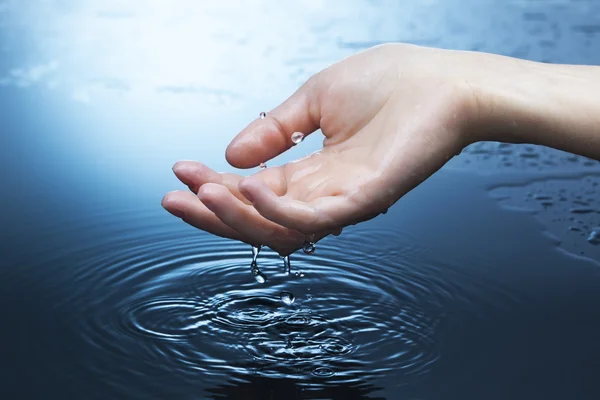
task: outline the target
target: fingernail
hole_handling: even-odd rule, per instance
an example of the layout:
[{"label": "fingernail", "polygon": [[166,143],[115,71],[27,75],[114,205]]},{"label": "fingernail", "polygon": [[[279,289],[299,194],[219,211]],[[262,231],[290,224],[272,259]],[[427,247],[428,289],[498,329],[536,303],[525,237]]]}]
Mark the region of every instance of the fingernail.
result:
[{"label": "fingernail", "polygon": [[190,168],[190,162],[186,160],[181,160],[177,162],[176,162],[172,168],[173,172],[178,173]]},{"label": "fingernail", "polygon": [[173,172],[176,172],[181,169],[182,165],[181,161],[176,162],[173,166],[172,169]]}]

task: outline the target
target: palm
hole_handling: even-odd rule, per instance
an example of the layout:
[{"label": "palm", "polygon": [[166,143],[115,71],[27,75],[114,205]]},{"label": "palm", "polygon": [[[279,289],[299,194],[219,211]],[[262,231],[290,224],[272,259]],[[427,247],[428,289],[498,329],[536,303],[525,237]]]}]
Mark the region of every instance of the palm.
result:
[{"label": "palm", "polygon": [[[341,222],[324,230],[301,233],[296,230],[287,228],[264,217],[255,208],[239,191],[238,184],[244,177],[234,174],[220,174],[198,162],[187,161],[178,163],[174,169],[179,179],[190,187],[190,192],[179,191],[170,193],[164,201],[186,212],[182,216],[183,220],[193,226],[217,235],[255,245],[266,245],[283,255],[289,254],[300,248],[307,239],[318,240],[330,234],[339,234],[344,224]],[[313,204],[321,199],[343,194],[348,192],[348,176],[357,176],[365,172],[362,166],[344,162],[331,163],[331,155],[325,150],[298,162],[262,170],[253,176],[270,191],[285,201],[297,202],[301,204]]]}]

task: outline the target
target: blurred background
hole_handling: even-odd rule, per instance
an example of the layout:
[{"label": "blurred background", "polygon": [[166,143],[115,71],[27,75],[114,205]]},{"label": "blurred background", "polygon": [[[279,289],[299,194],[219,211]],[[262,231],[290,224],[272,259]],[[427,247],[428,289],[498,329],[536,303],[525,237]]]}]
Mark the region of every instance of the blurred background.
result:
[{"label": "blurred background", "polygon": [[[596,379],[600,370],[600,273],[600,163],[544,147],[486,142],[472,145],[383,216],[319,243],[316,256],[292,255],[293,275],[284,275],[278,257],[266,249],[261,253],[263,270],[272,279],[260,286],[249,273],[250,248],[200,232],[167,214],[159,205],[164,192],[183,188],[170,171],[175,160],[196,159],[218,170],[249,174],[255,171],[236,171],[224,161],[224,149],[236,133],[261,113],[278,105],[312,74],[347,56],[380,43],[401,42],[444,48],[489,52],[551,63],[600,65],[600,1],[590,0],[368,0],[233,1],[0,0],[0,306],[1,398],[237,398],[538,399],[597,399],[600,395]],[[322,140],[317,133],[268,165],[281,164],[318,149]],[[278,300],[284,290],[296,295],[292,306]]]}]

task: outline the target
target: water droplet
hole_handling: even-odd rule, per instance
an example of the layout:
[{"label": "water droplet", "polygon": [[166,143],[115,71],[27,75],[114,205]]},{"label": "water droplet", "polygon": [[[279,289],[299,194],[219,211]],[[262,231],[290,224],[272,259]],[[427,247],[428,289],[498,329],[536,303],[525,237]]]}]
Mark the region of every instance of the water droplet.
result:
[{"label": "water droplet", "polygon": [[262,273],[258,267],[257,262],[257,258],[262,246],[252,246],[252,253],[251,272],[257,282],[262,284],[266,282],[267,280],[267,276]]},{"label": "water droplet", "polygon": [[310,255],[314,254],[316,247],[315,243],[312,241],[306,240],[303,245],[303,250],[305,254]]},{"label": "water droplet", "polygon": [[261,112],[259,115],[260,119],[264,119],[266,117],[266,113],[265,112]]},{"label": "water droplet", "polygon": [[597,228],[592,231],[587,239],[588,242],[593,245],[600,245],[600,228]]},{"label": "water droplet", "polygon": [[285,273],[289,275],[291,272],[290,256],[285,256],[281,258],[283,259]]},{"label": "water droplet", "polygon": [[295,298],[293,294],[289,292],[284,292],[281,292],[280,297],[283,303],[284,303],[287,305],[291,305],[295,300]]},{"label": "water droplet", "polygon": [[308,301],[312,300],[313,296],[309,294],[306,295],[306,300]]},{"label": "water droplet", "polygon": [[261,169],[266,169],[267,167],[266,163],[262,162],[261,162],[259,166],[260,166]]},{"label": "water droplet", "polygon": [[261,284],[266,283],[267,279],[266,275],[261,272],[256,263],[252,263],[251,270],[253,276],[256,281]]},{"label": "water droplet", "polygon": [[292,142],[296,145],[303,141],[304,137],[305,137],[303,133],[299,132],[294,132],[291,136],[291,138]]},{"label": "water droplet", "polygon": [[252,246],[252,263],[256,263],[258,255],[259,254],[262,247],[263,246]]}]

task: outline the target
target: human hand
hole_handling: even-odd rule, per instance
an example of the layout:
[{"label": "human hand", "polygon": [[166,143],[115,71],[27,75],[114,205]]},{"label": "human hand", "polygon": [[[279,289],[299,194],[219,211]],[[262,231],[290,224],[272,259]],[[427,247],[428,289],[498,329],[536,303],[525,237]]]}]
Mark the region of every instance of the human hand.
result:
[{"label": "human hand", "polygon": [[330,234],[339,234],[343,227],[373,218],[384,212],[401,197],[436,171],[470,142],[469,128],[477,114],[477,103],[466,77],[470,68],[477,69],[476,62],[464,65],[471,58],[461,59],[461,69],[451,68],[457,57],[456,52],[405,45],[382,45],[352,56],[316,74],[285,102],[248,126],[232,141],[226,152],[228,163],[239,168],[253,168],[294,146],[291,137],[295,131],[307,135],[320,128],[325,137],[322,150],[294,162],[262,170],[246,178],[231,174],[219,174],[201,163],[181,162],[174,166],[175,175],[195,193],[171,192],[163,200],[163,207],[193,226],[215,234],[257,245],[267,245],[284,256],[301,247],[306,238],[314,235],[316,240]]}]

